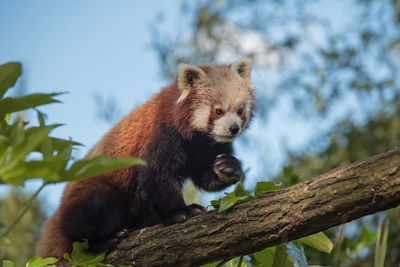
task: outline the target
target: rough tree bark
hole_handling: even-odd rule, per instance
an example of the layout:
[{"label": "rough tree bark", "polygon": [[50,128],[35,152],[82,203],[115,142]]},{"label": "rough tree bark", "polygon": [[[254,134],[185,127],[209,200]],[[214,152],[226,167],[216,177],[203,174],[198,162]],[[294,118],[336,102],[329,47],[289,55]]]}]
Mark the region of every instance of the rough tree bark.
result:
[{"label": "rough tree bark", "polygon": [[107,254],[106,262],[116,265],[121,264],[136,266],[195,266],[219,260],[247,254],[275,245],[325,230],[331,227],[345,223],[361,217],[398,206],[400,202],[400,148],[396,148],[363,161],[354,163],[343,168],[339,168],[299,184],[238,205],[227,211],[220,214],[213,211],[192,218],[185,222],[167,227],[155,226],[135,231],[119,243],[116,249]]}]

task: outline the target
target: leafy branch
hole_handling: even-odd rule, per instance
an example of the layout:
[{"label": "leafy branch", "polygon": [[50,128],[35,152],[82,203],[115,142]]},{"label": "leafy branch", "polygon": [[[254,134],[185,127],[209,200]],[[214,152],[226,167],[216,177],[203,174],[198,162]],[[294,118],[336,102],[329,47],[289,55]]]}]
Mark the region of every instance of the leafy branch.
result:
[{"label": "leafy branch", "polygon": [[[356,162],[345,167],[336,169],[296,185],[273,192],[230,207],[228,212],[211,211],[192,218],[185,222],[167,227],[156,226],[134,231],[121,241],[116,248],[107,254],[105,262],[111,264],[117,264],[161,266],[194,266],[245,255],[242,265],[262,263],[263,259],[272,265],[263,266],[305,266],[303,253],[299,243],[308,244],[314,243],[323,236],[318,233],[334,226],[341,225],[366,215],[396,207],[400,204],[400,148],[395,148],[362,161]],[[330,250],[329,243],[321,239],[315,247],[321,250]],[[220,263],[213,263],[208,266],[215,266]],[[233,260],[239,262],[239,257]],[[258,262],[252,262],[253,258]]]}]

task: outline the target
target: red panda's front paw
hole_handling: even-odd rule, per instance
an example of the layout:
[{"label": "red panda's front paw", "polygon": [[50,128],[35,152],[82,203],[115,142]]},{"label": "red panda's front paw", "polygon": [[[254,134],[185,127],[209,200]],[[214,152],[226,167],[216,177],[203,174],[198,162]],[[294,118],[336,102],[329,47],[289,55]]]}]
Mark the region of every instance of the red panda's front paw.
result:
[{"label": "red panda's front paw", "polygon": [[216,158],[213,169],[215,170],[214,171],[217,175],[219,177],[220,181],[228,185],[233,184],[239,181],[242,175],[241,165],[239,161],[234,156],[227,154],[221,154],[216,157]]},{"label": "red panda's front paw", "polygon": [[204,212],[207,212],[207,208],[198,204],[193,203],[193,204],[186,206],[189,217],[191,217],[195,216]]},{"label": "red panda's front paw", "polygon": [[185,211],[179,211],[163,219],[163,224],[168,226],[173,224],[185,222],[188,218],[188,217]]},{"label": "red panda's front paw", "polygon": [[166,225],[171,225],[177,223],[181,223],[185,221],[189,218],[197,215],[207,211],[208,210],[204,207],[198,204],[191,204],[178,211],[167,217],[162,222]]},{"label": "red panda's front paw", "polygon": [[128,236],[129,231],[125,228],[122,229],[114,233],[109,239],[105,240],[100,240],[92,241],[94,240],[89,240],[89,247],[88,251],[92,252],[96,252],[96,253],[105,251],[111,249],[115,248],[118,243],[123,239]]}]

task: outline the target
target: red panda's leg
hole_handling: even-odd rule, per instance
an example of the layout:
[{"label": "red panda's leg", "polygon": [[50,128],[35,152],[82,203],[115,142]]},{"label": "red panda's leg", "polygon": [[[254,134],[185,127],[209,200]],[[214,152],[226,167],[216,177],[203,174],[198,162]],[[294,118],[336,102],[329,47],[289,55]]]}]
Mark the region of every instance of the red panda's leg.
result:
[{"label": "red panda's leg", "polygon": [[109,240],[113,238],[115,234],[124,227],[124,212],[123,201],[120,194],[114,188],[98,179],[98,178],[83,181],[78,185],[72,187],[67,196],[71,197],[63,201],[60,207],[60,230],[72,241],[81,241],[88,238],[89,244],[89,250],[102,250],[106,248],[100,244],[109,245]]},{"label": "red panda's leg", "polygon": [[168,225],[185,221],[189,217],[199,214],[205,210],[199,205],[191,205],[187,206],[184,201],[182,193],[182,184],[172,172],[168,173],[167,171],[161,174],[151,168],[147,168],[142,171],[139,177],[140,181],[143,183],[143,187],[146,192],[146,194],[151,202],[151,206],[161,219],[164,224]]},{"label": "red panda's leg", "polygon": [[195,185],[207,191],[219,191],[239,181],[242,175],[242,172],[240,162],[233,156],[229,154],[221,154],[217,156],[213,165],[200,174],[194,174],[192,179]]},{"label": "red panda's leg", "polygon": [[41,240],[37,244],[37,255],[43,257],[43,258],[48,257],[53,257],[62,258],[65,252],[71,253],[72,247],[72,243],[61,231],[59,227],[60,223],[60,215],[58,211],[46,222]]}]

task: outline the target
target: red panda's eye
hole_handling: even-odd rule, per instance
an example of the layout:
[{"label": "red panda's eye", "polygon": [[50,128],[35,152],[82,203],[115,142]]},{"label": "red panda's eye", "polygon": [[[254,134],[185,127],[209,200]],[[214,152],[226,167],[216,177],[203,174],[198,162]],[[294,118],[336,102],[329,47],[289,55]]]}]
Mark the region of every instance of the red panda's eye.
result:
[{"label": "red panda's eye", "polygon": [[242,107],[241,109],[240,107],[237,112],[238,115],[242,115],[243,111]]},{"label": "red panda's eye", "polygon": [[224,113],[222,109],[218,108],[216,110],[216,114],[219,115],[223,115]]}]

